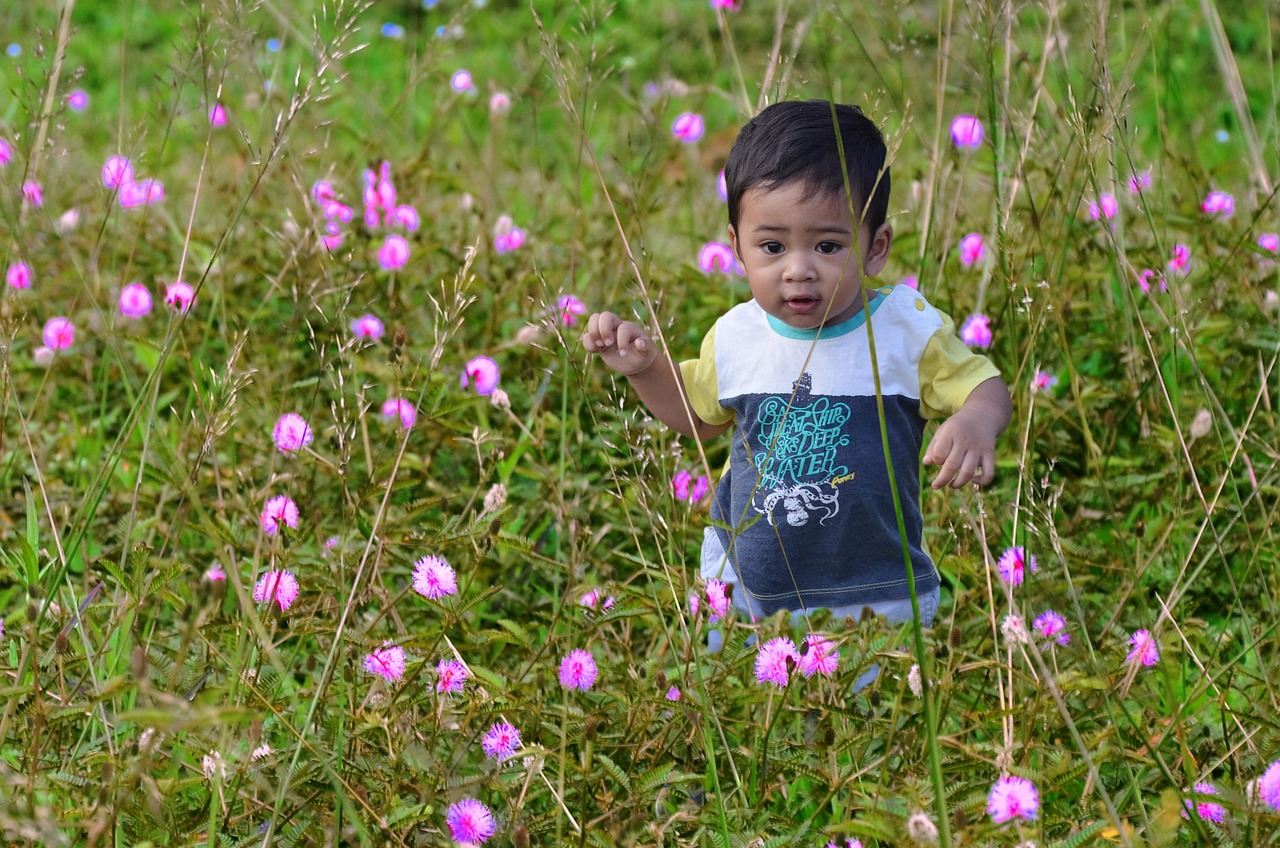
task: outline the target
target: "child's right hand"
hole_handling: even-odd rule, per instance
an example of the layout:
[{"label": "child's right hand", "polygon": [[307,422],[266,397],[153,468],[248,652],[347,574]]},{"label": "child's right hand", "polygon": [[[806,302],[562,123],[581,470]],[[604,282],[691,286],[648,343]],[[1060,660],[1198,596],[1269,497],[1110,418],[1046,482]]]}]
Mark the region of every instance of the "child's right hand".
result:
[{"label": "child's right hand", "polygon": [[657,357],[657,347],[643,328],[635,322],[622,320],[612,312],[593,313],[588,320],[586,332],[582,335],[582,343],[586,351],[599,354],[609,367],[626,376],[632,376],[643,372],[649,368]]}]

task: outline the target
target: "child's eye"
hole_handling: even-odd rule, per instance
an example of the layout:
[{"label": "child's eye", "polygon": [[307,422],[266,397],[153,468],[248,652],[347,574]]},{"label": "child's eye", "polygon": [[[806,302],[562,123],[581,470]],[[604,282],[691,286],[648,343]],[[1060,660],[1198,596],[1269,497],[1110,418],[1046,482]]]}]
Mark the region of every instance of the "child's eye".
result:
[{"label": "child's eye", "polygon": [[761,244],[761,250],[768,255],[777,255],[783,253],[784,247],[780,242],[774,241],[768,241]]},{"label": "child's eye", "polygon": [[818,244],[816,248],[817,252],[824,255],[832,255],[838,252],[841,248],[841,244],[831,241],[825,241]]}]

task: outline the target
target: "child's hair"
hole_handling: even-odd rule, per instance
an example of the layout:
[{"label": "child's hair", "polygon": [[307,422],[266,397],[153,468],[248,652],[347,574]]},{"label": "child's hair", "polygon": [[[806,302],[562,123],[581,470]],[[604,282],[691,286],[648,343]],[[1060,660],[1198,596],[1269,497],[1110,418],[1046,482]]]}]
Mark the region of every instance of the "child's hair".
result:
[{"label": "child's hair", "polygon": [[725,170],[730,224],[737,228],[742,197],[749,188],[758,187],[768,190],[796,180],[804,181],[810,195],[841,192],[844,187],[844,170],[835,131],[838,127],[854,203],[854,210],[874,232],[886,219],[890,189],[890,171],[886,164],[887,150],[881,131],[855,105],[833,104],[828,100],[783,101],[769,106],[743,126],[729,155]]}]

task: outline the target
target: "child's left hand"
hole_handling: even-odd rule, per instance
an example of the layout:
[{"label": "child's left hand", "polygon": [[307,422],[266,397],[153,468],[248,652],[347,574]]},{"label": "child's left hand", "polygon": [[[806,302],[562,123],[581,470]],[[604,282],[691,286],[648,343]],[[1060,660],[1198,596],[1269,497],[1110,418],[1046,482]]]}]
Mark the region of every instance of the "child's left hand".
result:
[{"label": "child's left hand", "polygon": [[980,486],[993,482],[995,474],[995,441],[1008,425],[1012,411],[1010,395],[1006,386],[1000,379],[993,377],[980,384],[970,394],[961,409],[939,426],[924,455],[923,464],[941,466],[931,485],[934,490],[947,486],[957,490],[972,482]]}]

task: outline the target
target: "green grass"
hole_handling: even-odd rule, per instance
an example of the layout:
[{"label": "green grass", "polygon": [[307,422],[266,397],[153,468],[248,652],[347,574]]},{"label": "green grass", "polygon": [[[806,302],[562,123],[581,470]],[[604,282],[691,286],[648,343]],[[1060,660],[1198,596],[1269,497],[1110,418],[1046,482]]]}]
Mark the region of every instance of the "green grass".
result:
[{"label": "green grass", "polygon": [[[0,295],[0,827],[6,845],[446,844],[448,805],[477,797],[498,816],[494,845],[816,845],[854,836],[867,845],[906,845],[909,818],[923,812],[951,845],[1278,845],[1276,811],[1250,800],[1250,786],[1277,757],[1276,411],[1277,267],[1256,240],[1280,229],[1272,184],[1280,166],[1272,25],[1265,8],[1204,4],[899,4],[884,8],[753,2],[718,18],[707,3],[398,3],[80,3],[62,36],[53,4],[0,10],[0,27],[22,52],[0,61],[0,134],[16,151],[0,174],[0,264],[31,263],[33,288]],[[765,100],[822,95],[862,104],[891,137],[895,242],[887,283],[915,273],[928,297],[959,320],[978,309],[992,316],[994,358],[1013,390],[1016,409],[990,489],[924,496],[928,542],[944,578],[943,607],[924,641],[940,741],[927,744],[925,703],[908,688],[910,627],[814,620],[840,640],[840,673],[775,689],[755,683],[749,636],[804,638],[783,620],[729,624],[723,653],[705,651],[707,621],[688,612],[706,506],[674,500],[669,480],[680,469],[715,475],[727,444],[692,445],[663,430],[557,319],[557,297],[655,318],[676,357],[690,356],[717,315],[749,295],[743,281],[700,272],[696,252],[726,228],[714,183],[740,123]],[[383,236],[360,226],[362,171],[383,161],[422,219],[407,267],[389,274],[374,259]],[[166,186],[164,203],[123,211],[98,179],[103,161],[120,152]],[[1034,779],[1042,802],[1037,821],[995,826],[985,812],[987,791],[1006,772]],[[1049,607],[1068,618],[1070,646],[1009,645],[999,628],[1009,613],[1029,621]],[[326,178],[357,216],[332,256],[317,246],[324,218],[309,191]],[[415,560],[444,555],[458,573],[458,594],[429,602],[410,589]],[[464,363],[480,354],[497,360],[509,411],[458,385]],[[272,568],[297,574],[302,595],[284,615],[251,600],[256,579]],[[1038,556],[1039,572],[1010,592],[992,574],[1001,551],[1018,543]],[[45,368],[34,360],[44,322],[60,314],[75,321],[77,342]],[[558,662],[575,647],[592,651],[601,677],[587,693],[560,687]],[[286,456],[270,442],[277,417],[302,413],[317,434],[309,450]],[[1175,243],[1190,246],[1191,271],[1152,296],[1136,287],[1141,269],[1163,270]],[[518,726],[525,749],[502,765],[485,758],[479,739],[499,719]],[[1226,824],[1182,820],[1180,807],[1197,781],[1216,785]],[[364,656],[387,640],[405,648],[407,673],[393,685],[363,671]],[[277,538],[260,531],[262,504],[279,493],[298,501],[300,527]],[[988,141],[972,154],[951,147],[946,126],[960,112],[982,118]],[[142,320],[120,316],[119,289],[135,280],[150,287],[157,307]],[[961,268],[956,245],[966,232],[985,233],[995,255],[982,269]],[[1125,663],[1131,632],[1154,631],[1162,657],[1150,670]],[[470,667],[464,694],[436,693],[436,663],[452,657]],[[178,274],[198,289],[194,309],[175,316],[160,298]],[[685,147],[668,130],[683,110],[705,115],[708,136]],[[519,251],[496,253],[492,228],[506,214],[529,235]],[[378,415],[386,398],[410,398],[419,416],[407,433]],[[369,311],[387,323],[380,343],[354,343],[349,323]],[[1103,191],[1120,198],[1121,214],[1108,229],[1083,211]],[[1214,188],[1235,195],[1235,215],[1215,221],[1199,205]],[[219,89],[231,124],[212,130],[205,116]],[[23,209],[19,186],[34,175],[46,204]],[[578,606],[589,589],[617,599],[607,612]],[[448,90],[459,67],[477,80],[474,97]],[[1153,177],[1140,199],[1124,187],[1134,168]],[[877,661],[882,675],[854,696],[851,683]],[[1029,391],[1037,369],[1059,378],[1052,392]],[[510,114],[490,115],[489,94],[510,93]],[[62,105],[77,86],[91,97],[82,114]],[[483,506],[496,483],[508,492],[500,509]],[[403,39],[379,35],[386,21],[406,27]]]}]

